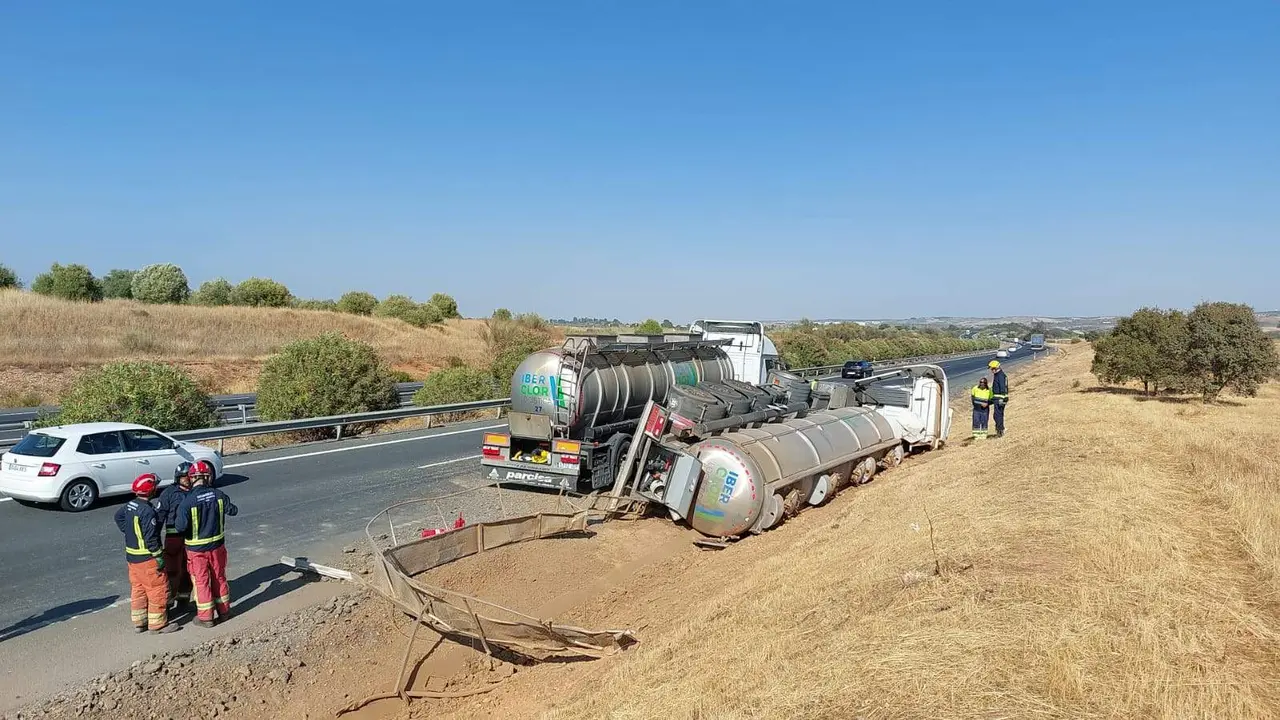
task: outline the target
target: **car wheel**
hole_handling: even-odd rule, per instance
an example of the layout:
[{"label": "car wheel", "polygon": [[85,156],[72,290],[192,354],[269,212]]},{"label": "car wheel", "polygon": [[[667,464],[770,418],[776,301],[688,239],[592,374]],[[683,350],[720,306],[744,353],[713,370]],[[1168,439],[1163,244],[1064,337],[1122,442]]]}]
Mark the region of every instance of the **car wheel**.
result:
[{"label": "car wheel", "polygon": [[82,478],[73,481],[64,488],[59,505],[66,512],[81,512],[92,507],[97,500],[99,494],[96,485],[92,480]]}]

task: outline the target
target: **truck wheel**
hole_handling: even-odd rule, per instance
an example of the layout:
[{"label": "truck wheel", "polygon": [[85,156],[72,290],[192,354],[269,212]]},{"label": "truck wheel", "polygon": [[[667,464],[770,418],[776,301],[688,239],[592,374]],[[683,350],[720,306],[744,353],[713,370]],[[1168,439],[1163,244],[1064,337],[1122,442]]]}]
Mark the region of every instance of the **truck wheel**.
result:
[{"label": "truck wheel", "polygon": [[610,449],[611,454],[610,463],[610,474],[608,487],[612,491],[612,486],[620,475],[622,470],[622,466],[630,447],[632,441],[631,438],[625,438]]},{"label": "truck wheel", "polygon": [[893,448],[886,453],[883,459],[884,468],[889,469],[899,466],[903,462],[904,454],[902,446],[898,445]]}]

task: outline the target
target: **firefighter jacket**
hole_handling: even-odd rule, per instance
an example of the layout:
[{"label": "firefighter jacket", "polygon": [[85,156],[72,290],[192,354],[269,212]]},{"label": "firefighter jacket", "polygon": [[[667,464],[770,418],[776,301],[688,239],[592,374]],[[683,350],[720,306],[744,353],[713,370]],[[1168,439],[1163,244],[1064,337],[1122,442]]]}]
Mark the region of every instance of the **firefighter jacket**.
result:
[{"label": "firefighter jacket", "polygon": [[178,533],[176,526],[176,520],[180,507],[188,492],[175,484],[164,489],[158,498],[156,508],[167,535],[174,535]]},{"label": "firefighter jacket", "polygon": [[1006,404],[1008,397],[1008,382],[1006,374],[1003,370],[997,369],[993,374],[991,388],[996,404],[1002,405]]},{"label": "firefighter jacket", "polygon": [[143,563],[163,555],[163,531],[161,521],[155,509],[149,501],[135,498],[120,508],[115,515],[115,522],[123,534],[126,558],[129,563]]},{"label": "firefighter jacket", "polygon": [[971,389],[972,402],[975,409],[985,409],[989,406],[993,396],[993,391],[989,388],[983,388],[980,386],[976,386]]},{"label": "firefighter jacket", "polygon": [[175,530],[184,536],[185,546],[188,551],[202,552],[211,551],[223,546],[225,537],[225,516],[236,516],[238,510],[227,495],[220,490],[205,486],[199,486],[188,491],[179,508],[175,520]]}]

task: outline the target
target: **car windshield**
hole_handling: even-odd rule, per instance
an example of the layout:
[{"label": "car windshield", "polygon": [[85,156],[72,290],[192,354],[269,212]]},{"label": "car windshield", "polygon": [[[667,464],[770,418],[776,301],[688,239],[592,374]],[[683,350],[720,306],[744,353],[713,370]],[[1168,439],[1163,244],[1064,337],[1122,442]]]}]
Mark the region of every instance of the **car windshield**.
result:
[{"label": "car windshield", "polygon": [[64,438],[38,433],[29,433],[19,443],[9,450],[10,454],[45,458],[52,457],[65,442]]}]

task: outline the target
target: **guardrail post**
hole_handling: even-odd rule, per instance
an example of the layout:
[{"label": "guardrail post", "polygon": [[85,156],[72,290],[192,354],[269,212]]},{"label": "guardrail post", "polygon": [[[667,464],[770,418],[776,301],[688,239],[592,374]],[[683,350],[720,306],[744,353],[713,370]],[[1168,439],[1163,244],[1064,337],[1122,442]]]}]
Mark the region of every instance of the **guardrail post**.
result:
[{"label": "guardrail post", "polygon": [[218,441],[218,452],[220,456],[225,454],[225,438],[220,438]]},{"label": "guardrail post", "polygon": [[432,429],[432,421],[434,416],[430,414],[424,416],[424,429]]},{"label": "guardrail post", "polygon": [[247,413],[245,404],[239,404],[238,406],[241,416],[241,424],[247,423]]},{"label": "guardrail post", "polygon": [[343,425],[340,424],[336,426],[337,430],[336,435],[336,439],[340,440],[342,439]]}]

